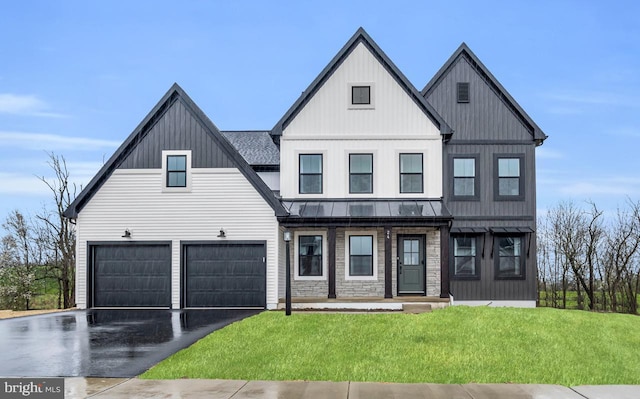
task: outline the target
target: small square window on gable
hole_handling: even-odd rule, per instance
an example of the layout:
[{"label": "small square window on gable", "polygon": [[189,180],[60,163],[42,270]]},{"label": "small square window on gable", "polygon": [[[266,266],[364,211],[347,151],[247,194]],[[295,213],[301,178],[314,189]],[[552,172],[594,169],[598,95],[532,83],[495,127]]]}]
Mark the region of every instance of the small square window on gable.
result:
[{"label": "small square window on gable", "polygon": [[457,85],[457,102],[460,103],[469,103],[470,99],[470,86],[469,82],[458,82]]},{"label": "small square window on gable", "polygon": [[166,150],[162,152],[162,164],[163,186],[163,191],[168,192],[181,191],[179,192],[190,191],[191,187],[191,151],[185,150]]},{"label": "small square window on gable", "polygon": [[348,109],[374,109],[374,90],[375,88],[373,82],[366,82],[364,83],[350,83],[348,86]]}]

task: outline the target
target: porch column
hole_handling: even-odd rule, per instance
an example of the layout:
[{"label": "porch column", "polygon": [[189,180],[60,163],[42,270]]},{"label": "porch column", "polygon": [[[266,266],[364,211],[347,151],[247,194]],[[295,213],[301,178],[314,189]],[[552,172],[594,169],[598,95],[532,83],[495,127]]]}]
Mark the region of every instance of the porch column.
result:
[{"label": "porch column", "polygon": [[441,255],[440,253],[441,261],[441,289],[440,298],[449,298],[450,287],[449,284],[449,253],[450,229],[448,225],[440,227],[440,241]]},{"label": "porch column", "polygon": [[328,232],[328,286],[328,298],[336,298],[336,227],[329,227]]},{"label": "porch column", "polygon": [[385,298],[393,298],[392,289],[392,227],[388,225],[384,227],[385,243],[385,294]]}]

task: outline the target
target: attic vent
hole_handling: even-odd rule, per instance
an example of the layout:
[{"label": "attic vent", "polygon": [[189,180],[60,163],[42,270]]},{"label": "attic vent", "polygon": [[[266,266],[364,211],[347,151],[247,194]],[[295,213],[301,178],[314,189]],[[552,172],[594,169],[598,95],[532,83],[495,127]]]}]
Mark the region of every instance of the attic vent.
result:
[{"label": "attic vent", "polygon": [[469,82],[458,82],[457,85],[457,102],[460,103],[469,103],[469,99],[470,95],[469,90]]}]

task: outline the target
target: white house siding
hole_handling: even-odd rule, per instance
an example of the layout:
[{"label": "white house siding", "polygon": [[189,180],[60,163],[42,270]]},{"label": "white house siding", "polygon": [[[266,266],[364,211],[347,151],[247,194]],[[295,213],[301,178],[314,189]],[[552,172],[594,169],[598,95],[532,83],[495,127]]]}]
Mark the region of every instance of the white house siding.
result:
[{"label": "white house siding", "polygon": [[[283,198],[319,198],[400,198],[407,197],[442,198],[442,143],[440,137],[421,139],[409,139],[399,140],[391,136],[387,139],[380,139],[372,136],[368,139],[348,140],[326,139],[322,137],[308,140],[283,138],[281,142],[281,176],[280,191]],[[299,153],[323,153],[323,194],[302,195],[298,193]],[[424,194],[401,194],[399,186],[399,157],[401,153],[423,153]],[[373,153],[373,194],[349,194],[349,153]]]},{"label": "white house siding", "polygon": [[[312,138],[318,135],[327,136],[359,135],[385,137],[390,135],[439,136],[438,129],[397,82],[371,53],[364,44],[360,43],[329,78],[285,129],[284,136],[300,136]],[[372,84],[372,96],[374,109],[350,109],[351,96],[349,84]]]},{"label": "white house siding", "polygon": [[270,189],[276,191],[280,190],[280,173],[278,172],[257,172],[258,176],[265,182]]},{"label": "white house siding", "polygon": [[[442,144],[439,129],[361,42],[320,88],[286,127],[281,138],[281,162],[280,191],[283,198],[299,198],[305,196],[298,194],[298,156],[300,152],[323,154],[324,189],[321,195],[314,194],[309,197],[343,198],[390,197],[403,197],[399,193],[398,154],[402,152],[424,152],[424,193],[419,196],[438,198],[442,196]],[[374,155],[374,193],[367,195],[350,195],[348,188],[348,152],[368,152]],[[373,106],[369,109],[354,109],[350,107],[351,99],[350,84],[371,85]]]},{"label": "white house siding", "polygon": [[[267,263],[267,308],[276,308],[277,301],[278,224],[273,210],[239,171],[234,168],[192,169],[192,184],[190,192],[163,192],[162,169],[120,169],[115,171],[81,211],[77,219],[77,266],[76,283],[78,308],[85,308],[87,303],[86,275],[87,267],[87,241],[172,241],[172,289],[171,300],[173,308],[180,308],[180,242],[193,240],[206,241],[222,240],[217,236],[221,227],[225,229],[227,241],[247,240],[266,241]],[[121,237],[127,228],[131,231],[132,239],[126,239]]]}]

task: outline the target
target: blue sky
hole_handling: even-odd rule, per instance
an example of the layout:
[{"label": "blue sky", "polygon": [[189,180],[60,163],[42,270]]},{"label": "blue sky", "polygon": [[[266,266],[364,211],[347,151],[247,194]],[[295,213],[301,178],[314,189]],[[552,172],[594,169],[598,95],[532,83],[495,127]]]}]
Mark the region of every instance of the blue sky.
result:
[{"label": "blue sky", "polygon": [[14,208],[34,215],[51,196],[36,176],[50,177],[47,150],[65,156],[74,181],[85,185],[175,81],[179,83],[221,130],[270,129],[358,28],[362,26],[417,88],[421,89],[463,41],[467,44],[550,138],[537,150],[538,207],[541,212],[562,200],[593,200],[603,209],[614,209],[628,198],[640,200],[639,148],[640,142],[640,2],[632,1],[332,1],[27,1],[4,2],[0,18],[0,143],[0,221]]}]

